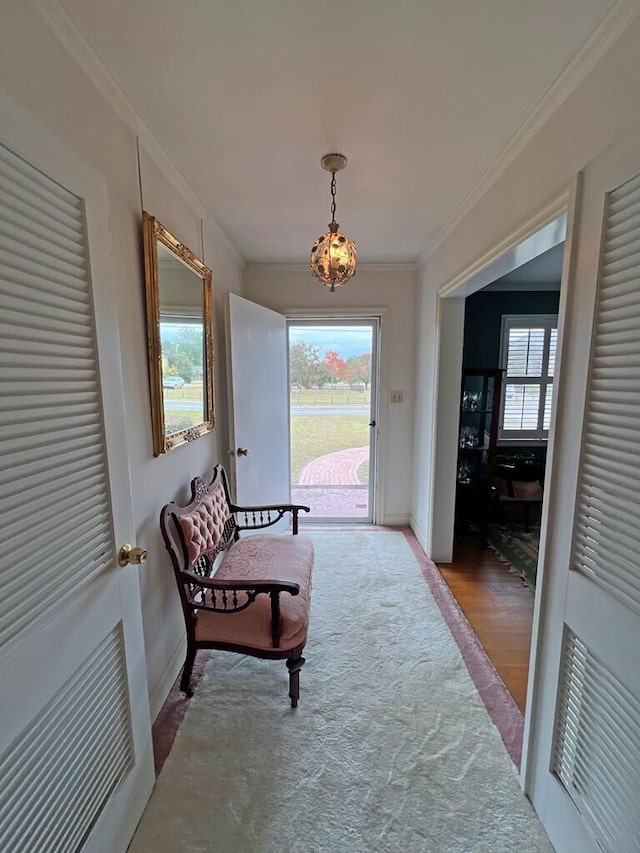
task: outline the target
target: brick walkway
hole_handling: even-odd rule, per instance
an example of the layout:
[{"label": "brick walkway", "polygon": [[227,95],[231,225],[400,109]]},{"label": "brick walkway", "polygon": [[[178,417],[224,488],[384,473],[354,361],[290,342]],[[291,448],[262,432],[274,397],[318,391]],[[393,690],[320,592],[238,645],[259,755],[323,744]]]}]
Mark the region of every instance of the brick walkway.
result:
[{"label": "brick walkway", "polygon": [[368,484],[362,484],[358,476],[358,468],[369,459],[369,446],[364,446],[330,453],[311,461],[301,472],[298,484],[292,487],[292,501],[311,507],[310,518],[360,518],[368,516]]},{"label": "brick walkway", "polygon": [[302,471],[299,478],[298,485],[320,485],[324,486],[345,485],[362,485],[357,473],[358,469],[369,457],[369,445],[361,447],[351,448],[327,454],[309,462]]}]

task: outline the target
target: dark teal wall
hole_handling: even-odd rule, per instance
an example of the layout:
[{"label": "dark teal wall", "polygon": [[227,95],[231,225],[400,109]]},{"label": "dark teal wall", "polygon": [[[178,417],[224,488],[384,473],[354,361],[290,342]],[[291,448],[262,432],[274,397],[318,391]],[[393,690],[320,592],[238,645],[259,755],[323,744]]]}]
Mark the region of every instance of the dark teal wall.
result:
[{"label": "dark teal wall", "polygon": [[501,324],[503,314],[558,314],[559,291],[500,291],[486,292],[480,291],[467,298],[465,306],[465,316],[463,362],[464,367],[483,368],[499,368]]},{"label": "dark teal wall", "polygon": [[[463,362],[465,367],[486,368],[499,368],[502,314],[557,314],[559,302],[559,291],[501,291],[485,292],[481,291],[467,298],[465,306],[465,316]],[[543,463],[546,456],[546,441],[543,446],[523,441],[520,447]],[[499,447],[499,451],[504,455],[517,455],[520,451],[512,443],[509,450]]]}]

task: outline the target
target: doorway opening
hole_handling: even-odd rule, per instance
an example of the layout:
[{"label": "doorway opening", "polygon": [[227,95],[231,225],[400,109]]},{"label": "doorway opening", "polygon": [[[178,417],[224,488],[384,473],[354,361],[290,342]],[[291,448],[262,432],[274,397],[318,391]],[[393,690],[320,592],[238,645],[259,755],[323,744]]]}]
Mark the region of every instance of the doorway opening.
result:
[{"label": "doorway opening", "polygon": [[[523,226],[483,268],[473,267],[439,291],[440,336],[434,474],[434,503],[440,510],[433,523],[432,551],[441,571],[521,712],[525,714],[534,623],[535,585],[538,549],[545,537],[545,482],[549,481],[551,457],[546,458],[547,444],[554,420],[553,386],[556,381],[553,352],[565,297],[560,285],[566,275],[565,245],[568,193],[532,220],[527,234]],[[530,537],[527,552],[507,549],[505,538],[499,543],[497,534],[512,528]],[[529,558],[529,581],[519,559],[521,555]]]},{"label": "doorway opening", "polygon": [[564,248],[564,240],[466,298],[462,374],[460,397],[453,564],[442,570],[455,592],[465,576],[465,585],[473,590],[475,629],[521,711],[525,711],[541,521],[547,462],[547,449],[553,393],[560,293]]},{"label": "doorway opening", "polygon": [[351,522],[372,523],[374,519],[376,412],[378,329],[378,319],[345,319],[289,320],[288,325],[289,355],[289,394],[291,461],[291,493],[293,502],[309,506],[311,511],[303,520],[313,522]]},{"label": "doorway opening", "polygon": [[541,507],[544,491],[547,448],[554,383],[560,291],[564,246],[562,242],[466,298],[456,495],[456,534],[475,530],[483,545],[488,544],[502,555],[527,584],[535,588]]}]

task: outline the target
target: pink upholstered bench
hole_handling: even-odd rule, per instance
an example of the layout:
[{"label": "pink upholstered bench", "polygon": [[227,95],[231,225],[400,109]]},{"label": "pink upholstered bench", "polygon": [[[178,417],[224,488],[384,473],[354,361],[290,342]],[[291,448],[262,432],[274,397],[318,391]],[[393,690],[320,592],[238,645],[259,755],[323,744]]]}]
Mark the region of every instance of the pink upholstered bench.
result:
[{"label": "pink upholstered bench", "polygon": [[[192,500],[185,508],[169,502],[162,510],[160,521],[164,541],[171,556],[186,623],[187,651],[180,687],[188,695],[192,695],[190,680],[197,649],[222,649],[269,659],[285,659],[289,674],[289,694],[292,707],[296,707],[299,699],[299,674],[304,662],[302,654],[307,638],[314,553],[311,541],[298,533],[298,514],[309,507],[288,504],[257,507],[241,507],[231,503],[225,470],[219,465],[214,470],[212,481],[207,485],[200,477],[191,481]],[[241,538],[241,531],[268,528],[287,515],[292,516],[292,534],[256,534]]]}]

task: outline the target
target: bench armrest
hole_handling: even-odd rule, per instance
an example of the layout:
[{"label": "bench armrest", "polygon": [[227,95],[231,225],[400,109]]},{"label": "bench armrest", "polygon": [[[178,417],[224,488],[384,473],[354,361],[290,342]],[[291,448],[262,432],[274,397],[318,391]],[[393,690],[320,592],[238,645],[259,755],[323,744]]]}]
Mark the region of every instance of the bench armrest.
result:
[{"label": "bench armrest", "polygon": [[310,507],[304,505],[286,504],[279,504],[256,506],[241,506],[229,504],[230,512],[243,516],[243,524],[238,523],[237,531],[262,529],[273,525],[282,519],[287,512],[291,512],[293,517],[292,522],[292,531],[295,536],[298,532],[298,515],[300,511],[310,512]]},{"label": "bench armrest", "polygon": [[269,579],[249,580],[216,580],[216,578],[203,577],[190,571],[182,571],[181,574],[184,581],[201,588],[219,591],[256,591],[260,593],[281,592],[287,592],[294,596],[299,594],[300,588],[299,584],[293,581]]},{"label": "bench armrest", "polygon": [[[259,594],[269,594],[271,601],[271,635],[274,648],[279,648],[281,632],[280,593],[285,591],[293,596],[299,595],[300,585],[294,581],[263,579],[254,581],[226,580],[204,577],[188,571],[182,571],[181,574],[184,581],[200,590],[192,591],[189,600],[191,607],[218,613],[238,613],[248,608],[255,600]],[[245,593],[238,596],[238,592]]]}]

